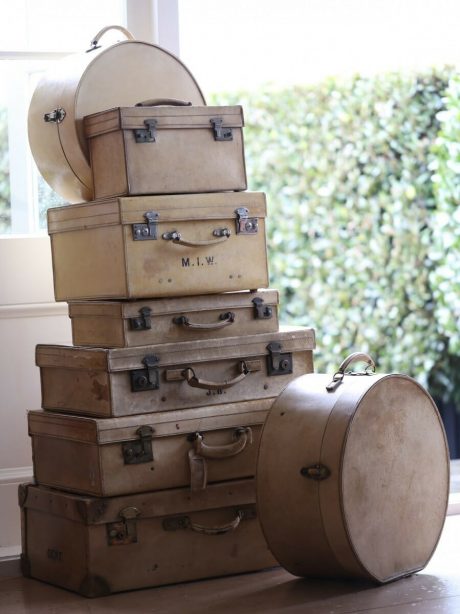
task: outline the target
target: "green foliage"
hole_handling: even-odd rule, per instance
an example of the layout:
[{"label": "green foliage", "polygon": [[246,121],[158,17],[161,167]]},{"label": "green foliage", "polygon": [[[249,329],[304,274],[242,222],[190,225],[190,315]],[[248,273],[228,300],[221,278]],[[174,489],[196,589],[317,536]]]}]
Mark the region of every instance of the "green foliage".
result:
[{"label": "green foliage", "polygon": [[8,136],[7,111],[5,107],[0,107],[0,233],[9,232],[11,222],[10,203],[9,161]]},{"label": "green foliage", "polygon": [[446,345],[435,315],[436,306],[430,280],[436,265],[432,249],[433,213],[436,206],[432,180],[433,147],[439,128],[438,113],[444,109],[443,95],[451,75],[447,70],[411,75],[392,74],[369,78],[356,77],[347,81],[328,80],[318,85],[275,91],[243,92],[215,97],[218,104],[242,104],[246,116],[245,141],[249,188],[266,192],[269,212],[268,232],[271,285],[281,291],[282,321],[313,326],[317,333],[316,370],[332,372],[349,352],[357,350],[367,351],[376,359],[380,372],[407,372],[424,382]]},{"label": "green foliage", "polygon": [[438,358],[437,364],[431,376],[431,387],[443,394],[445,400],[452,399],[460,406],[460,76],[454,75],[450,81],[444,101],[445,109],[437,115],[441,126],[432,150],[434,157],[431,165],[437,208],[433,218],[433,238],[430,257],[436,265],[430,273],[430,280],[435,301],[435,314],[440,332],[444,335],[445,348]]}]

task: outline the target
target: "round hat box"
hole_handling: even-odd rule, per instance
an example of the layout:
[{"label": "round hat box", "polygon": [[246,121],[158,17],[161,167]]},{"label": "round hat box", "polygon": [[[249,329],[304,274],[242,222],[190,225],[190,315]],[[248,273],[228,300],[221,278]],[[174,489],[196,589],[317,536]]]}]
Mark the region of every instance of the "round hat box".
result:
[{"label": "round hat box", "polygon": [[[79,53],[63,58],[39,82],[31,99],[28,118],[28,130],[30,147],[37,166],[47,183],[59,194],[70,203],[92,200],[93,188],[88,149],[83,130],[83,117],[89,114],[120,106],[132,106],[147,99],[158,98],[169,98],[185,100],[197,105],[204,105],[205,101],[202,93],[192,74],[178,58],[164,49],[155,45],[135,40],[129,32],[120,26],[108,26],[97,34],[87,52]],[[98,44],[101,37],[110,29],[120,30],[128,39],[104,48]]]},{"label": "round hat box", "polygon": [[[270,549],[278,562],[290,572],[298,576],[364,579],[384,583],[423,569],[435,550],[445,520],[449,488],[449,458],[444,429],[437,409],[430,395],[413,379],[403,375],[372,374],[373,360],[365,354],[357,353],[347,358],[333,377],[322,374],[308,374],[294,380],[287,386],[272,406],[262,433],[257,470],[257,501],[259,518]],[[364,360],[369,365],[363,373],[346,373],[347,367],[356,360]]]}]

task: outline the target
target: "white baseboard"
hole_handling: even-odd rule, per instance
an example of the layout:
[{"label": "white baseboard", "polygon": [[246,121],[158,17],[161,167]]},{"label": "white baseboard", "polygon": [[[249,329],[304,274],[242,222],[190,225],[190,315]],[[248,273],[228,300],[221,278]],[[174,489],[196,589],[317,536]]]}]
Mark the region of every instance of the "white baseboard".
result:
[{"label": "white baseboard", "polygon": [[22,575],[20,564],[20,554],[14,556],[4,557],[0,557],[0,578],[6,578],[17,577]]},{"label": "white baseboard", "polygon": [[[33,470],[32,466],[23,466],[25,467],[7,468],[0,469],[0,485],[13,484],[19,484],[23,482],[32,481],[33,477]],[[0,553],[1,551],[1,545],[0,547]]]},{"label": "white baseboard", "polygon": [[21,541],[20,528],[20,510],[17,497],[17,490],[20,483],[33,481],[33,469],[30,465],[25,467],[7,468],[0,469],[0,499],[2,502],[2,522],[0,528],[0,577],[12,577],[21,575],[20,566]]},{"label": "white baseboard", "polygon": [[38,303],[24,304],[2,305],[0,307],[0,318],[4,318],[8,319],[15,318],[46,317],[54,317],[60,315],[68,315],[68,307],[66,302],[50,302],[48,303]]}]

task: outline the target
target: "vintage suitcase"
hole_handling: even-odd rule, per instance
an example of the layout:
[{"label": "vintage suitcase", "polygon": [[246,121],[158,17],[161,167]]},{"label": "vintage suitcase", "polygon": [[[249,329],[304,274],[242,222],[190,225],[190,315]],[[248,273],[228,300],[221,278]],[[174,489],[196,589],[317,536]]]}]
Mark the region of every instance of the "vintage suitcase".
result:
[{"label": "vintage suitcase", "polygon": [[254,476],[261,429],[273,399],[256,400],[120,418],[93,418],[62,414],[46,411],[32,411],[28,413],[29,434],[32,439],[34,475],[39,484],[84,494],[99,496],[111,496],[189,486],[193,491],[204,489],[211,483]]},{"label": "vintage suitcase", "polygon": [[72,590],[88,597],[95,597],[121,591],[258,570],[276,565],[262,535],[255,508],[255,488],[252,479],[214,485],[191,496],[189,489],[179,489],[108,498],[85,497],[33,485],[20,485],[19,499],[22,510],[22,567],[24,575]]},{"label": "vintage suitcase", "polygon": [[[198,105],[205,104],[203,95],[193,76],[180,60],[165,49],[148,43],[134,40],[129,32],[118,26],[110,26],[103,29],[95,36],[88,51],[67,56],[58,62],[39,82],[34,92],[30,105],[28,119],[29,142],[33,156],[42,175],[54,190],[69,202],[79,202],[93,199],[93,188],[88,149],[83,127],[83,116],[116,106],[133,105],[141,100],[154,97],[184,99]],[[106,31],[111,29],[120,30],[127,39],[110,46],[100,46],[99,41]]]},{"label": "vintage suitcase", "polygon": [[95,198],[117,195],[167,194],[214,192],[233,190],[243,190],[247,188],[242,130],[243,126],[243,114],[241,106],[187,106],[187,102],[167,100],[148,100],[135,107],[119,107],[87,116],[84,120],[85,134],[88,140]]},{"label": "vintage suitcase", "polygon": [[276,333],[268,333],[215,340],[205,340],[153,345],[137,348],[84,348],[54,345],[38,345],[36,349],[36,361],[41,373],[42,408],[99,417],[121,416],[212,405],[216,404],[275,397],[295,377],[313,371],[314,330],[307,328],[285,328]]},{"label": "vintage suitcase", "polygon": [[228,192],[222,193],[190,195],[125,197],[48,209],[48,231],[51,237],[55,300],[122,298],[153,298],[196,295],[263,288],[269,287],[265,229],[266,202],[264,193]]},{"label": "vintage suitcase", "polygon": [[368,372],[347,374],[346,370],[353,361],[364,359],[372,367],[372,358],[358,353],[345,360],[334,377],[322,374],[305,375],[290,383],[273,404],[262,434],[257,469],[257,504],[263,530],[270,548],[277,560],[291,573],[302,576],[364,579],[384,583],[413,573],[425,567],[436,546],[445,520],[449,489],[449,457],[442,422],[432,398],[415,380],[403,375],[376,375]]},{"label": "vintage suitcase", "polygon": [[202,339],[208,339],[278,331],[278,315],[279,295],[276,290],[261,290],[257,292],[240,292],[190,297],[182,297],[136,301],[77,301],[69,303],[69,315],[71,319],[73,344],[78,346],[111,347],[135,347],[157,343],[163,343]]}]

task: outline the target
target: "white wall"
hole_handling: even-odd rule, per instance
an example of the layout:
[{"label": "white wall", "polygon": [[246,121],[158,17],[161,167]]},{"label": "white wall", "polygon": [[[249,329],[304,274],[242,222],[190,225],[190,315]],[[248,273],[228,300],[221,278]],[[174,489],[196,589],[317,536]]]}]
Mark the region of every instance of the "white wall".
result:
[{"label": "white wall", "polygon": [[67,304],[54,303],[50,247],[48,236],[20,238],[0,238],[0,388],[1,392],[0,413],[0,503],[2,521],[0,525],[0,557],[18,552],[20,541],[20,517],[16,494],[18,483],[32,479],[32,467],[31,448],[27,430],[26,410],[41,408],[39,370],[35,365],[35,344],[40,343],[71,343],[70,324],[67,314]]}]

